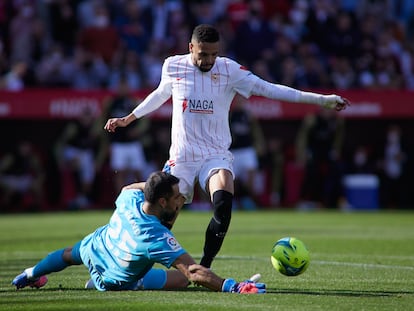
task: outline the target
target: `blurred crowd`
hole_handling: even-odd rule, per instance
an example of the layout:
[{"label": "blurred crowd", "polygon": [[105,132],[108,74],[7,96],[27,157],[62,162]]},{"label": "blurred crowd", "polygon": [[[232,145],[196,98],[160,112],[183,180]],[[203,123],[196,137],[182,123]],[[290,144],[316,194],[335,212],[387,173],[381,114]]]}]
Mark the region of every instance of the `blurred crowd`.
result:
[{"label": "blurred crowd", "polygon": [[299,88],[327,88],[348,89],[353,88],[414,89],[414,1],[405,0],[155,0],[4,0],[0,2],[0,89],[19,90],[25,87],[65,87],[77,89],[106,88],[115,88],[121,75],[126,75],[131,89],[154,88],[159,81],[162,62],[167,55],[187,52],[189,39],[193,26],[200,23],[210,23],[219,27],[223,40],[223,54],[234,58],[265,79]]}]

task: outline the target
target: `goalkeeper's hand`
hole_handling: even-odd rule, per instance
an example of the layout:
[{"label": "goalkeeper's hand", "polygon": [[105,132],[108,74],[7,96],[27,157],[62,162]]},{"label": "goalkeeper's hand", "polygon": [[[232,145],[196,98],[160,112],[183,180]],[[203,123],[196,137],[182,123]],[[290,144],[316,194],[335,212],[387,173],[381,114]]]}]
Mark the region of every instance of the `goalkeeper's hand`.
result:
[{"label": "goalkeeper's hand", "polygon": [[348,100],[347,99],[337,95],[327,95],[323,97],[323,99],[322,106],[326,108],[333,109],[337,110],[335,111],[340,111],[346,109],[346,107],[350,106],[350,104]]},{"label": "goalkeeper's hand", "polygon": [[250,280],[248,280],[241,282],[237,282],[233,279],[225,279],[222,286],[222,292],[226,292],[244,294],[261,294],[266,292],[266,287],[265,283],[256,283]]}]

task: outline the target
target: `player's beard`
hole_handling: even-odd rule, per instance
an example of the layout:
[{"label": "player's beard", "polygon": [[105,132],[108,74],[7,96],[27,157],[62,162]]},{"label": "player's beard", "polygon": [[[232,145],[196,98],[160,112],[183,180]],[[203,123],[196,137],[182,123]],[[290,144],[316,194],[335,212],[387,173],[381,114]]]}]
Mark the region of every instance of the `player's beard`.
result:
[{"label": "player's beard", "polygon": [[206,66],[204,67],[199,66],[200,71],[204,72],[208,72],[212,69],[213,65],[209,65],[207,68]]},{"label": "player's beard", "polygon": [[199,67],[200,71],[205,72],[209,72],[211,70],[212,66],[211,66],[207,68],[203,67]]},{"label": "player's beard", "polygon": [[163,210],[160,216],[161,222],[167,222],[167,223],[173,220],[175,217],[177,213],[177,211],[167,211]]}]

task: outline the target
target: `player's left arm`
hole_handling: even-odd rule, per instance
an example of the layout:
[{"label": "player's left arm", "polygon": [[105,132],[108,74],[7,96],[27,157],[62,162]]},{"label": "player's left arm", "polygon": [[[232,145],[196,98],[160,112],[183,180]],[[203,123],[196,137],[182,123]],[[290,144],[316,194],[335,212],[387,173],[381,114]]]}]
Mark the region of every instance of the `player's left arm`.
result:
[{"label": "player's left arm", "polygon": [[346,109],[350,104],[349,100],[345,98],[335,94],[325,95],[317,93],[301,91],[284,85],[271,83],[259,78],[255,80],[254,86],[252,89],[252,95],[263,96],[272,99],[290,102],[313,104],[319,105],[326,108],[333,109],[340,111]]},{"label": "player's left arm", "polygon": [[284,85],[272,83],[262,79],[236,62],[232,61],[228,61],[228,67],[230,72],[231,84],[236,92],[247,98],[253,95],[261,96],[266,98],[290,102],[314,104],[339,111],[346,109],[346,107],[350,105],[349,100],[335,94],[326,95],[310,92],[301,91]]}]

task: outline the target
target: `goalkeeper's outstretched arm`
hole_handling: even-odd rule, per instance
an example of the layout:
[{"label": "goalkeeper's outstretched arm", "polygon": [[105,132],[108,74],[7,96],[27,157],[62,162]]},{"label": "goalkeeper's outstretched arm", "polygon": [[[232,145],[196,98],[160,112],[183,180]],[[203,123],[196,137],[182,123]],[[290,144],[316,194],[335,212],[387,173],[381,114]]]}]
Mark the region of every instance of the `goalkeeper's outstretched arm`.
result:
[{"label": "goalkeeper's outstretched arm", "polygon": [[188,254],[183,254],[174,262],[173,266],[186,276],[189,281],[199,285],[203,286],[212,290],[217,291],[248,294],[265,293],[266,287],[264,283],[255,283],[254,281],[248,280],[241,282],[237,282],[233,279],[229,278],[225,279],[217,275],[209,269],[201,265],[195,263],[194,259]]}]

